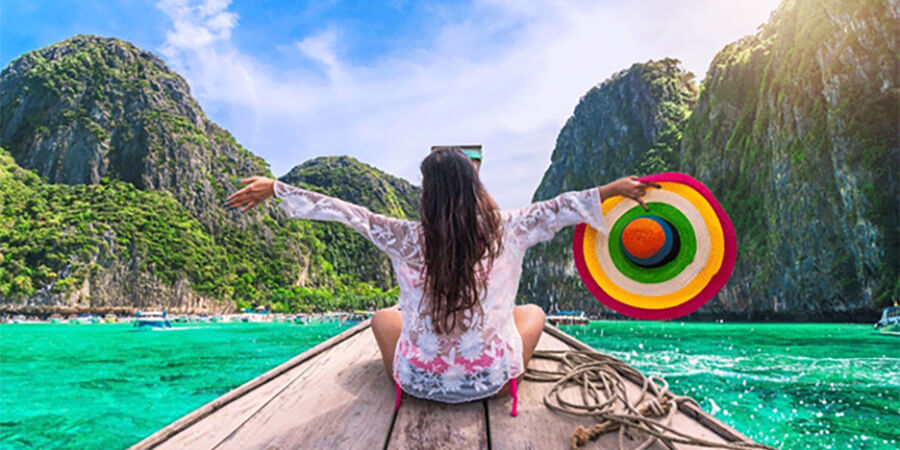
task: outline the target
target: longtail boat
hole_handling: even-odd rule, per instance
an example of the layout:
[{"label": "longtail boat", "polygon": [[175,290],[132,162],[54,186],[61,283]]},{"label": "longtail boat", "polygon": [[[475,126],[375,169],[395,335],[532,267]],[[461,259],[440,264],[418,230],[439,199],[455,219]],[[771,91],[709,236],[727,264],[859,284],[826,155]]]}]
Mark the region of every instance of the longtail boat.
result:
[{"label": "longtail boat", "polygon": [[[510,416],[511,397],[488,399],[453,405],[421,400],[404,394],[399,410],[394,410],[394,387],[386,375],[374,337],[370,330],[370,320],[366,320],[213,400],[140,441],[131,449],[212,449],[297,448],[323,449],[374,448],[552,449],[569,447],[573,430],[580,425],[588,426],[597,421],[589,417],[578,417],[551,411],[543,403],[551,384],[526,380],[519,384],[518,416]],[[748,438],[691,403],[680,403],[669,425],[695,437],[719,443],[749,442]],[[548,323],[538,345],[538,350],[587,350],[591,348]],[[608,433],[587,444],[584,448],[619,448],[618,433]],[[623,377],[630,395],[639,396],[641,380],[632,375]],[[528,368],[552,370],[554,362],[546,359],[532,359]],[[649,448],[666,448],[658,442]]]}]

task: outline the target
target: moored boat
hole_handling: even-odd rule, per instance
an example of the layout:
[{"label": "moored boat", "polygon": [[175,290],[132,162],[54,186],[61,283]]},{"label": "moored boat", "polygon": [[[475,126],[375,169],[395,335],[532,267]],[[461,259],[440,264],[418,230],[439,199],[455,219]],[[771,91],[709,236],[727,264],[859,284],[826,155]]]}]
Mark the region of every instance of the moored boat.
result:
[{"label": "moored boat", "polygon": [[[386,376],[368,320],[322,343],[213,400],[135,444],[131,449],[235,448],[568,448],[576,426],[597,422],[552,411],[543,403],[553,384],[525,378],[519,386],[517,416],[511,416],[511,396],[454,404],[447,404],[422,400],[403,394],[400,409],[395,410],[396,392]],[[670,402],[667,414],[659,419],[678,432],[705,441],[705,447],[760,448],[736,430],[704,411],[693,401]],[[545,325],[544,335],[538,342],[538,351],[590,351],[590,347],[550,325]],[[639,398],[644,391],[658,392],[660,387],[623,362],[615,368],[630,399]],[[645,436],[611,432],[596,437],[590,448],[618,448],[621,441],[630,448],[637,448]],[[550,374],[562,368],[551,360],[532,358],[528,368]],[[615,405],[618,414],[628,414],[623,405]],[[668,448],[701,448],[678,444]],[[660,442],[648,448],[665,448]]]},{"label": "moored boat", "polygon": [[68,319],[68,323],[73,324],[86,324],[95,323],[89,315],[85,314],[81,314],[77,316],[70,316]]},{"label": "moored boat", "polygon": [[134,321],[134,328],[161,329],[167,329],[172,328],[171,324],[167,319],[167,313],[165,309],[161,312],[157,311],[152,311],[142,312],[138,309],[137,315]]},{"label": "moored boat", "polygon": [[874,324],[874,328],[880,332],[886,334],[900,335],[900,307],[895,302],[894,306],[884,308],[880,320]]},{"label": "moored boat", "polygon": [[568,311],[557,311],[556,313],[548,315],[546,319],[548,322],[554,325],[570,325],[574,324],[581,325],[589,323],[589,319],[582,310],[570,310]]},{"label": "moored boat", "polygon": [[346,319],[346,323],[353,324],[357,324],[372,317],[375,313],[373,311],[357,310],[349,314],[348,318]]},{"label": "moored boat", "polygon": [[329,312],[322,315],[320,321],[322,323],[343,323],[349,318],[349,313],[345,312]]}]

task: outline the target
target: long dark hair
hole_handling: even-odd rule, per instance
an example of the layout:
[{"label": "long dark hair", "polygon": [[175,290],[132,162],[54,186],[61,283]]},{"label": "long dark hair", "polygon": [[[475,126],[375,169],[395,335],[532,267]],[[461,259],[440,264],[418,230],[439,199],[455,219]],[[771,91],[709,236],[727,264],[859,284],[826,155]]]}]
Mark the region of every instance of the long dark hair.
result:
[{"label": "long dark hair", "polygon": [[477,311],[477,317],[481,319],[480,296],[486,289],[487,275],[502,247],[502,229],[497,204],[484,188],[471,161],[458,147],[432,151],[422,162],[420,168],[423,177],[420,207],[424,238],[425,279],[424,292],[433,327],[439,333],[448,333],[455,328],[465,330],[475,325],[472,312]]}]

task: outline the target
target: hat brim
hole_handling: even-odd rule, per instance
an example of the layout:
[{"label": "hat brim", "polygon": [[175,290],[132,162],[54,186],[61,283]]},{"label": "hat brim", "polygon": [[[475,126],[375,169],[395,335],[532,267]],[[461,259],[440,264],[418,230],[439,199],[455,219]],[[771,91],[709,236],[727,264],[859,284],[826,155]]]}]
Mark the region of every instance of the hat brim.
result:
[{"label": "hat brim", "polygon": [[[663,173],[640,178],[640,181],[659,183],[660,188],[648,190],[645,201],[650,208],[649,214],[632,200],[616,196],[603,200],[604,218],[611,221],[610,234],[605,236],[584,223],[576,226],[573,241],[573,250],[576,268],[586,287],[602,304],[630,317],[647,320],[665,320],[677,318],[693,312],[715,296],[730,278],[735,265],[737,250],[735,230],[727,214],[706,186],[686,174],[678,173]],[[634,210],[643,215],[657,215],[663,212],[663,205],[677,209],[687,217],[689,225],[697,236],[707,236],[698,239],[696,255],[683,255],[691,261],[686,268],[675,267],[680,260],[676,258],[659,269],[649,269],[636,266],[624,271],[621,264],[629,265],[628,261],[617,260],[608,249],[617,250],[619,242],[613,232],[631,219],[630,211]],[[660,278],[658,272],[669,270],[681,270],[677,275]],[[648,277],[657,276],[653,279],[635,276],[635,271],[644,271]]]}]

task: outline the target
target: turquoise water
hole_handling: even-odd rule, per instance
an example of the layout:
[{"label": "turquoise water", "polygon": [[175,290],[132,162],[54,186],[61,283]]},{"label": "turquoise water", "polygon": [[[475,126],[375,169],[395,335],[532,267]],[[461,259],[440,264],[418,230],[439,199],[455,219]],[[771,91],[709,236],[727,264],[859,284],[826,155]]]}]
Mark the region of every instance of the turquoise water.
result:
[{"label": "turquoise water", "polygon": [[[168,332],[134,332],[128,324],[69,325],[65,324],[0,324],[0,448],[125,448],[220,395],[346,328],[337,324],[294,325],[282,323],[194,324]],[[691,395],[717,417],[756,440],[781,448],[897,448],[900,419],[900,338],[875,335],[869,325],[823,324],[721,324],[665,322],[594,322],[589,325],[562,327],[568,332],[600,350],[626,360],[648,374],[665,376],[675,393]]]},{"label": "turquoise water", "polygon": [[874,334],[871,325],[840,324],[734,324],[659,322],[593,322],[589,325],[562,327],[565,331],[601,351],[627,361],[646,374],[664,376],[674,393],[693,397],[708,412],[755,440],[783,449],[822,448],[900,448],[900,338]]},{"label": "turquoise water", "polygon": [[293,325],[289,323],[224,323],[220,324],[185,324],[170,331],[135,331],[130,324],[0,324],[0,448],[125,448],[217,397],[348,327],[334,324]]}]

